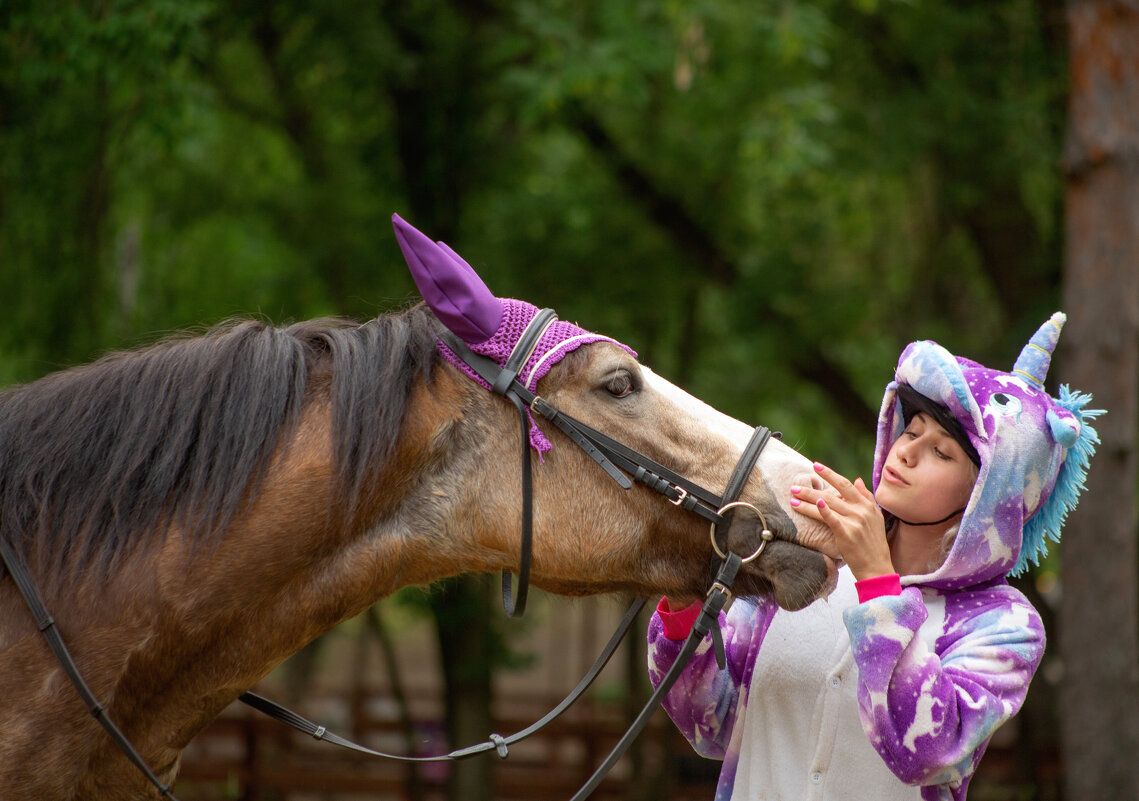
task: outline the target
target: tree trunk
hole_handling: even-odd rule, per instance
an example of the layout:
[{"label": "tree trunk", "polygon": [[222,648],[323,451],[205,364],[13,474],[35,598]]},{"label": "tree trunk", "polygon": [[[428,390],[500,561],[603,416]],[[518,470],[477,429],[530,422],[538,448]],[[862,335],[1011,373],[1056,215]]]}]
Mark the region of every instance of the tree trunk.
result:
[{"label": "tree trunk", "polygon": [[1066,800],[1139,799],[1139,637],[1136,530],[1136,418],[1139,402],[1136,367],[1139,362],[1139,3],[1074,1],[1068,4],[1071,85],[1069,125],[1065,157],[1067,220],[1063,303],[1069,318],[1063,341],[1062,378],[1076,388],[1095,394],[1093,406],[1109,410],[1096,426],[1103,440],[1089,474],[1086,498],[1067,524],[1061,548],[1064,590],[1060,612],[1060,648],[1065,670],[1059,697]]},{"label": "tree trunk", "polygon": [[[493,677],[497,645],[490,624],[491,577],[484,574],[467,574],[439,583],[429,598],[435,620],[444,678],[446,726],[449,749],[456,749],[484,741],[494,729],[493,704]],[[490,753],[449,764],[447,798],[453,801],[491,801],[494,797],[495,757]]]},{"label": "tree trunk", "polygon": [[[403,675],[398,662],[396,644],[380,612],[380,607],[377,603],[368,610],[366,618],[368,627],[379,643],[384,665],[391,687],[391,691],[399,713],[399,721],[405,744],[405,753],[421,756],[434,756],[438,749],[422,754],[416,754],[415,750],[417,737]],[[423,801],[425,794],[424,784],[419,767],[420,763],[408,762],[405,766],[406,783],[403,796],[408,801]]]}]

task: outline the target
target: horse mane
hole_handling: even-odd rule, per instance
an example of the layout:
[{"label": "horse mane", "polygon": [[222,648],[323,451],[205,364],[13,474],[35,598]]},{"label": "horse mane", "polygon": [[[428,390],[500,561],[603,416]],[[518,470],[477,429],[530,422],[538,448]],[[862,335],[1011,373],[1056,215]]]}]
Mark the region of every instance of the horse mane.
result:
[{"label": "horse mane", "polygon": [[121,556],[162,535],[174,524],[192,543],[216,541],[258,486],[272,458],[297,428],[305,402],[331,392],[335,499],[350,513],[356,506],[364,480],[386,462],[401,429],[413,382],[430,379],[435,357],[435,336],[429,311],[423,305],[363,323],[325,317],[281,327],[250,319],[229,320],[198,336],[175,336],[138,350],[111,353],[93,362],[0,392],[0,536],[26,555],[35,550],[38,562],[59,571],[64,565],[107,567]]}]

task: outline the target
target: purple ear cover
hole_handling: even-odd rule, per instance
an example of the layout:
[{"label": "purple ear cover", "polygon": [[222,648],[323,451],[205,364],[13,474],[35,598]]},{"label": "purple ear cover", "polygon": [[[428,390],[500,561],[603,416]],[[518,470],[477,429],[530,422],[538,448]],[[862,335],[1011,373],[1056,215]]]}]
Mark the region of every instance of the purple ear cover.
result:
[{"label": "purple ear cover", "polygon": [[483,343],[495,335],[501,325],[504,312],[503,302],[494,295],[466,261],[442,242],[436,243],[395,214],[392,218],[395,234],[412,276],[424,300],[443,324],[470,345]]}]

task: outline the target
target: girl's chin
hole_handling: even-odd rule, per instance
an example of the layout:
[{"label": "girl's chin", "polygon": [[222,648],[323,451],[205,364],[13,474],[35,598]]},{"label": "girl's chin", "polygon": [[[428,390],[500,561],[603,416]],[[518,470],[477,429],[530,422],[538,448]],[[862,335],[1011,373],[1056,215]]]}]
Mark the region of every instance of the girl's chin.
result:
[{"label": "girl's chin", "polygon": [[888,496],[884,499],[876,499],[880,509],[885,513],[887,513],[900,520],[913,520],[920,519],[925,515],[922,511],[909,508],[907,504],[898,502]]},{"label": "girl's chin", "polygon": [[892,493],[886,488],[880,488],[878,493],[875,496],[875,501],[881,510],[897,517],[898,513],[894,511],[895,507],[904,506],[904,504],[898,504]]}]

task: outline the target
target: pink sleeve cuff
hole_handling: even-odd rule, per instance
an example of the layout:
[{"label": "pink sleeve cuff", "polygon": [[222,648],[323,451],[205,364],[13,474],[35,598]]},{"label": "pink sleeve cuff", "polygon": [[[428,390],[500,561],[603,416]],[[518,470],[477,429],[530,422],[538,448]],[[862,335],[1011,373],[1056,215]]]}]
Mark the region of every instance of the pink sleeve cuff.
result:
[{"label": "pink sleeve cuff", "polygon": [[666,600],[662,597],[657,606],[656,612],[661,621],[665,635],[669,640],[686,640],[696,620],[699,616],[701,608],[700,602],[695,601],[687,607],[677,612],[669,611]]},{"label": "pink sleeve cuff", "polygon": [[878,597],[889,595],[901,595],[900,575],[894,573],[872,577],[855,582],[860,604]]}]

